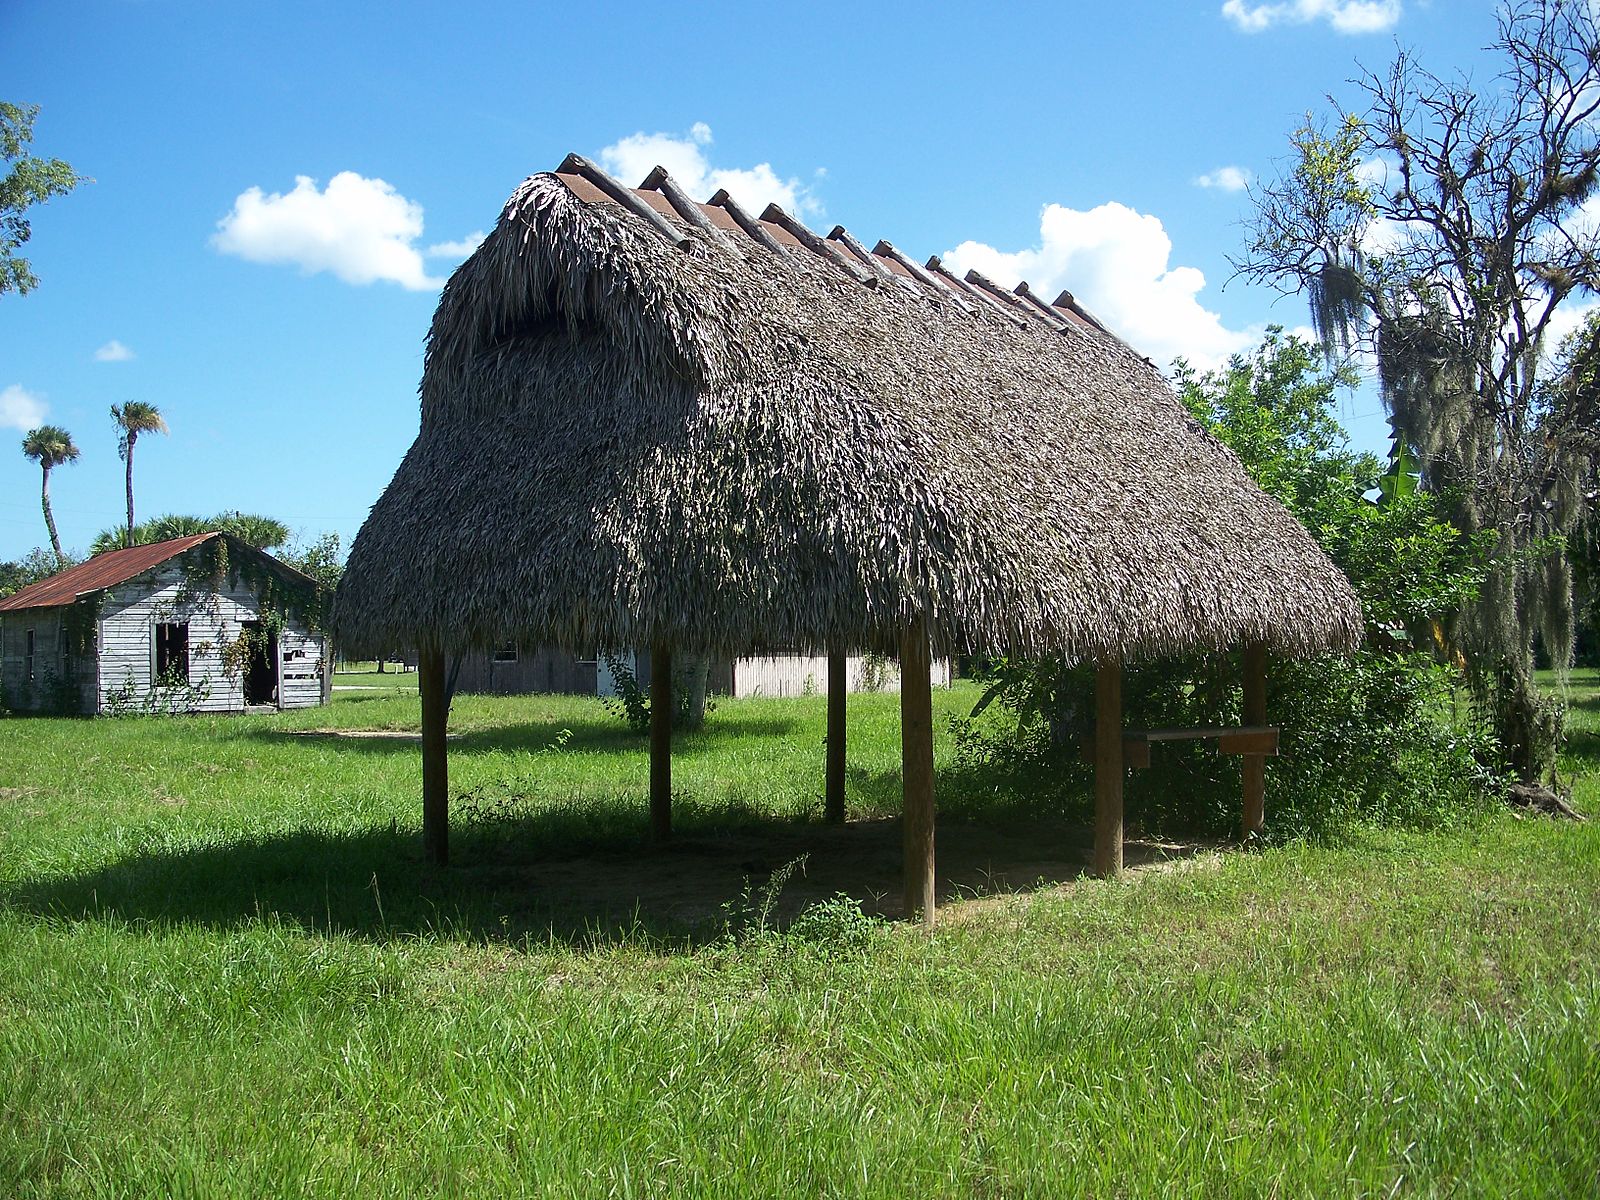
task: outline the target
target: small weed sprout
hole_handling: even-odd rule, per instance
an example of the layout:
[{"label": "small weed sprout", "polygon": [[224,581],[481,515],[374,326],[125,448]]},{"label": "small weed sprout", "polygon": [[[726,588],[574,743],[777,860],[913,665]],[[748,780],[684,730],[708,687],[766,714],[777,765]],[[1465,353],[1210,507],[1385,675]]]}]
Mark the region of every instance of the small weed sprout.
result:
[{"label": "small weed sprout", "polygon": [[765,883],[758,889],[747,875],[739,897],[723,903],[724,921],[723,939],[736,943],[764,938],[777,932],[773,919],[779,897],[783,889],[797,873],[802,875],[809,855],[802,854],[774,870]]}]

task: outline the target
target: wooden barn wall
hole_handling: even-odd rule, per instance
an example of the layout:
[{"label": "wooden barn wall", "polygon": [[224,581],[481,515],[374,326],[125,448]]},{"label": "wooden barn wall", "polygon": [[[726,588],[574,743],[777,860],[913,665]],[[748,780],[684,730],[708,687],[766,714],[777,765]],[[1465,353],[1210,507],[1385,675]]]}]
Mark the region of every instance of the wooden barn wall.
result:
[{"label": "wooden barn wall", "polygon": [[[74,656],[69,653],[62,627],[63,607],[52,607],[7,614],[0,622],[0,689],[6,705],[19,711],[49,710],[62,700],[67,711],[82,711],[93,690],[95,667],[93,654]],[[35,635],[34,678],[30,682],[26,677],[26,637],[31,628]],[[69,681],[69,691],[63,695],[57,684],[64,679]]]},{"label": "wooden barn wall", "polygon": [[597,690],[598,666],[595,661],[583,661],[570,654],[550,650],[520,651],[515,662],[496,662],[490,654],[471,654],[463,659],[457,681],[457,691],[461,693],[516,694],[551,693],[595,695]]},{"label": "wooden barn wall", "polygon": [[[532,652],[520,651],[517,662],[495,662],[489,654],[473,654],[463,660],[457,683],[458,692],[504,694],[555,693],[609,696],[616,694],[610,670],[603,661],[583,661],[563,652],[542,650]],[[710,693],[737,696],[796,696],[827,691],[827,658],[822,656],[784,655],[713,662],[707,682]],[[899,666],[894,660],[854,656],[847,659],[848,688],[852,691],[899,691]],[[615,657],[632,671],[640,687],[650,687],[650,655],[624,652]],[[952,678],[949,660],[935,661],[929,674],[934,685],[947,686]]]},{"label": "wooden barn wall", "polygon": [[[189,626],[189,683],[205,692],[194,711],[237,711],[244,708],[244,676],[229,678],[223,671],[221,648],[239,637],[244,622],[260,619],[260,598],[240,579],[237,585],[219,592],[199,592],[180,607],[177,600],[184,581],[180,568],[170,564],[113,589],[106,596],[100,623],[99,697],[102,711],[107,693],[131,687],[138,696],[148,696],[154,664],[156,623],[187,622]],[[310,707],[322,703],[322,674],[325,669],[323,638],[291,619],[279,635],[279,703],[280,708]]]}]

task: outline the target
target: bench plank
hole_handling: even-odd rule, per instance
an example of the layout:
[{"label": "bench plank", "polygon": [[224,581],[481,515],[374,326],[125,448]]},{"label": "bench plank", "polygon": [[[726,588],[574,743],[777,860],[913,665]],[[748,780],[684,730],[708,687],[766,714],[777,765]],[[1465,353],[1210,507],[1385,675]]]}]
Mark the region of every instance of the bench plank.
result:
[{"label": "bench plank", "polygon": [[[1245,725],[1222,727],[1171,727],[1144,729],[1128,729],[1123,731],[1123,766],[1129,769],[1149,768],[1151,760],[1151,744],[1158,742],[1216,739],[1218,753],[1235,755],[1278,756],[1281,727],[1269,725]],[[1084,747],[1085,758],[1092,761],[1095,755],[1092,738]]]}]

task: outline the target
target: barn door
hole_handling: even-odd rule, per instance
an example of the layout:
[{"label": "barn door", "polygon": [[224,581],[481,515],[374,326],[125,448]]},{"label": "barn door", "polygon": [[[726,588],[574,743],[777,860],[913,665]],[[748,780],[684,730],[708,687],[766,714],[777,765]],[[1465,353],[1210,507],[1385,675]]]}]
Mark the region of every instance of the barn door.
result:
[{"label": "barn door", "polygon": [[243,624],[250,651],[244,674],[244,701],[247,706],[274,705],[278,704],[279,688],[278,641],[276,631],[265,631],[261,621],[248,621]]}]

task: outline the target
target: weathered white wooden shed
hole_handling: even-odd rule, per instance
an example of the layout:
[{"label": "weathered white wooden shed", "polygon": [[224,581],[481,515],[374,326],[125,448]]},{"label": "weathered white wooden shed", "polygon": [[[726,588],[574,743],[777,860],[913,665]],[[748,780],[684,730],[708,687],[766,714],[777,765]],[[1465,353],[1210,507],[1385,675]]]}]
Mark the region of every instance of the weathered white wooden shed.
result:
[{"label": "weathered white wooden shed", "polygon": [[[612,655],[594,652],[588,657],[552,648],[531,649],[509,642],[491,652],[473,651],[461,655],[455,691],[466,693],[517,694],[557,693],[611,697],[619,692],[611,664],[616,663],[632,675],[639,686],[648,688],[652,682],[649,652],[622,651]],[[796,696],[824,692],[830,684],[828,656],[789,653],[735,658],[715,658],[709,664],[708,691],[735,698]],[[900,691],[900,666],[896,660],[870,655],[851,655],[845,657],[845,688],[849,692]],[[930,682],[936,686],[947,686],[951,679],[951,661],[939,658],[930,665]]]},{"label": "weathered white wooden shed", "polygon": [[326,637],[317,630],[318,584],[286,564],[228,534],[213,532],[107,552],[0,600],[0,698],[13,710],[83,713],[266,711],[325,703],[330,679]]}]

